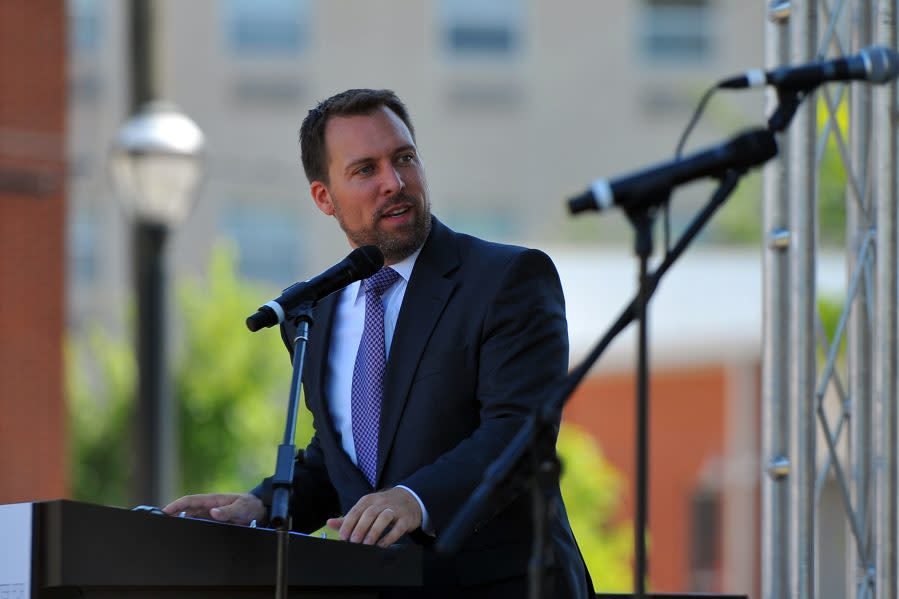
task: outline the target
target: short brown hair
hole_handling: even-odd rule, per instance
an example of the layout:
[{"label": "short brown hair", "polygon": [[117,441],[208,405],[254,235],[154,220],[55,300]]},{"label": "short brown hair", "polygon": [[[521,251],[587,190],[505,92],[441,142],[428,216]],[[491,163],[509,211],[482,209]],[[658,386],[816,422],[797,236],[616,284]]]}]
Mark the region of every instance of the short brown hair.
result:
[{"label": "short brown hair", "polygon": [[350,89],[327,98],[309,111],[300,128],[299,138],[302,164],[309,183],[317,180],[328,183],[328,159],[325,146],[325,128],[328,120],[334,116],[354,116],[371,114],[379,108],[385,106],[397,115],[407,127],[414,142],[415,138],[414,129],[405,106],[392,90]]}]

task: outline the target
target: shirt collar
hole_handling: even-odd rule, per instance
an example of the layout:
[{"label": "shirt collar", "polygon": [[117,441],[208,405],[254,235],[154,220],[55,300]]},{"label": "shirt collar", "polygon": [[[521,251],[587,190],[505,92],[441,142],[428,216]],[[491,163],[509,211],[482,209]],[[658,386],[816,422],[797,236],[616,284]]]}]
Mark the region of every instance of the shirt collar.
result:
[{"label": "shirt collar", "polygon": [[[413,269],[418,257],[422,250],[423,245],[409,256],[401,261],[389,266],[399,274],[407,284],[410,279]],[[364,292],[361,281],[356,281],[345,289],[354,298],[354,302],[359,300],[360,297],[364,297]]]},{"label": "shirt collar", "polygon": [[406,258],[399,262],[390,266],[394,270],[408,283],[409,280],[416,261],[422,249],[420,246],[416,251]]}]

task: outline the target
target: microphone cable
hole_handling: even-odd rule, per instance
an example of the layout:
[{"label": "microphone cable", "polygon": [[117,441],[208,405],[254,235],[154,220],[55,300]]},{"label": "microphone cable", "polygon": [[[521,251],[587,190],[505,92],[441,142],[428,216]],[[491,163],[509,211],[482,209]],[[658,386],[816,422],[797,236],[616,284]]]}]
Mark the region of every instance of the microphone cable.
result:
[{"label": "microphone cable", "polygon": [[[676,160],[681,158],[688,137],[694,128],[704,111],[711,98],[719,88],[715,85],[705,91],[691,117],[676,146],[674,158]],[[667,201],[662,204],[663,216],[663,224],[664,244],[666,255],[671,251],[671,231],[670,208],[670,201]]]}]

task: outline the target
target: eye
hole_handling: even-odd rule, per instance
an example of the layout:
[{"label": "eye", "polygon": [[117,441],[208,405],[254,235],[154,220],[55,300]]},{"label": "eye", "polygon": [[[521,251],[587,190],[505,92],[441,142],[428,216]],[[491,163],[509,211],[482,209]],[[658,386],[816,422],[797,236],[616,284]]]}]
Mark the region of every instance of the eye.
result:
[{"label": "eye", "polygon": [[415,161],[415,154],[411,152],[400,154],[397,161],[401,164],[409,164]]},{"label": "eye", "polygon": [[364,175],[370,174],[374,171],[374,167],[369,164],[359,167],[355,172],[355,174]]}]

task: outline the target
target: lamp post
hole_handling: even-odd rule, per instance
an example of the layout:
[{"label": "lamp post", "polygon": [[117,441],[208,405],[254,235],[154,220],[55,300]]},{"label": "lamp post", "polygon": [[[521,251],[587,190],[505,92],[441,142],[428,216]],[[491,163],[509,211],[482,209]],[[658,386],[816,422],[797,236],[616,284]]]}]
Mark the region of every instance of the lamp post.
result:
[{"label": "lamp post", "polygon": [[134,467],[132,479],[133,501],[162,506],[173,497],[174,489],[177,439],[174,413],[166,364],[166,279],[164,271],[164,251],[169,232],[184,220],[190,211],[201,174],[201,157],[205,138],[195,123],[170,104],[151,102],[143,105],[118,131],[110,156],[110,170],[114,186],[132,223],[133,237],[134,281],[138,311],[137,334],[138,380],[134,428]]}]

